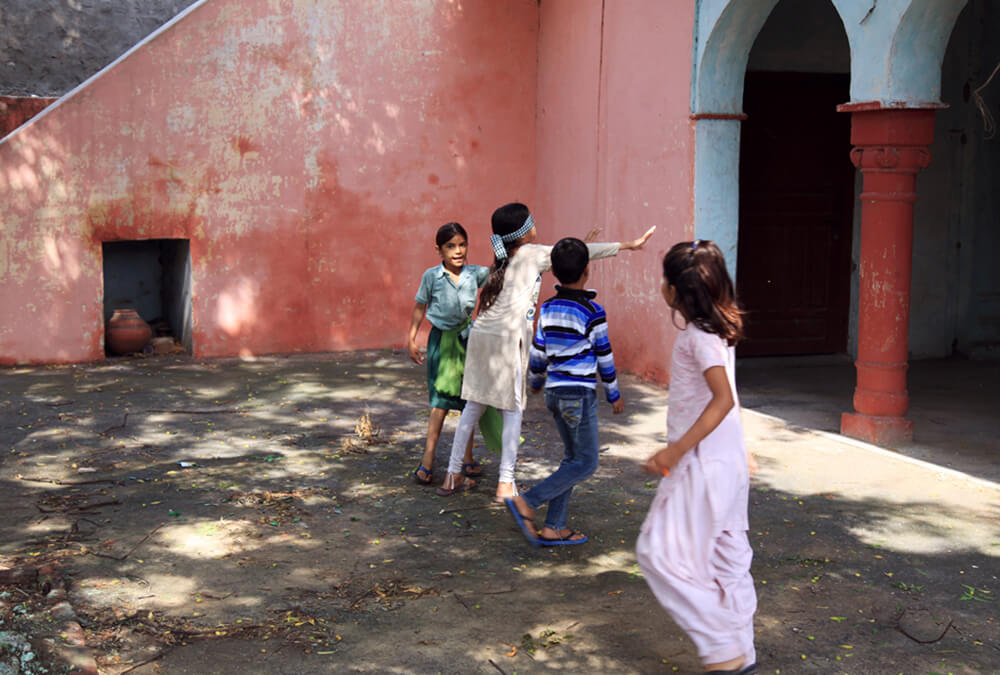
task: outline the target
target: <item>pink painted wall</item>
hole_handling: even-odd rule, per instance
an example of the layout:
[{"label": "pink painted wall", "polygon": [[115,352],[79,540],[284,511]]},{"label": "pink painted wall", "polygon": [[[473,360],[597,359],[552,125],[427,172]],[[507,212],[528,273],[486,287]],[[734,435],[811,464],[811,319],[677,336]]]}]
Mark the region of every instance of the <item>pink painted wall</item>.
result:
[{"label": "pink painted wall", "polygon": [[538,7],[536,0],[370,0],[214,0],[199,7],[0,144],[0,363],[85,361],[103,358],[103,303],[101,242],[121,239],[188,238],[191,243],[195,357],[402,346],[419,273],[438,261],[431,247],[437,226],[458,219],[471,232],[471,261],[489,264],[488,219],[494,207],[512,199],[535,203],[535,132]]},{"label": "pink painted wall", "polygon": [[[659,292],[662,256],[672,243],[692,237],[693,124],[689,119],[691,66],[694,2],[664,2],[660,0],[632,0],[627,3],[604,3],[599,0],[543,0],[540,10],[538,94],[538,203],[532,206],[540,218],[540,241],[554,241],[565,235],[583,236],[593,223],[603,228],[601,240],[631,239],[651,224],[659,227],[646,252],[624,252],[617,260],[595,263],[590,284],[600,291],[598,299],[608,310],[612,342],[619,367],[664,382],[668,379],[670,351],[676,333]],[[543,296],[553,287],[554,277],[546,275]]]}]

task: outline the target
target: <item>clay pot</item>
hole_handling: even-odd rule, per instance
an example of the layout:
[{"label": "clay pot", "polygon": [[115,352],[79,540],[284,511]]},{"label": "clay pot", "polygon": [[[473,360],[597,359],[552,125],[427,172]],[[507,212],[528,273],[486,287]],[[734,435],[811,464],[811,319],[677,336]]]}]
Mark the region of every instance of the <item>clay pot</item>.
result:
[{"label": "clay pot", "polygon": [[116,309],[107,323],[106,336],[106,341],[109,351],[114,354],[121,355],[129,354],[141,351],[149,342],[153,332],[150,327],[133,309]]}]

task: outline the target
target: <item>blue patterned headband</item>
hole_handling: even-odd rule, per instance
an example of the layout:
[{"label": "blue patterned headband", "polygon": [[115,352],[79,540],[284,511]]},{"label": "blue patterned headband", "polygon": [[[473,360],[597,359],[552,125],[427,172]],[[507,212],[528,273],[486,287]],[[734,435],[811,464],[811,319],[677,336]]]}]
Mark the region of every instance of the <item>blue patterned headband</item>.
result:
[{"label": "blue patterned headband", "polygon": [[496,259],[501,260],[508,258],[507,250],[504,243],[518,240],[528,234],[535,226],[533,216],[529,214],[522,227],[514,232],[504,235],[492,234],[490,239]]}]

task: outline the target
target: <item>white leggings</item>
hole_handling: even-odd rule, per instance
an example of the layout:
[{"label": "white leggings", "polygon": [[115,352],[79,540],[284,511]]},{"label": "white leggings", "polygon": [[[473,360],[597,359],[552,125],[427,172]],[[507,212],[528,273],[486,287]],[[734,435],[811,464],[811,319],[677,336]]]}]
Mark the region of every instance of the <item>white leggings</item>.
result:
[{"label": "white leggings", "polygon": [[[514,483],[514,472],[519,444],[523,410],[519,407],[515,410],[499,410],[503,422],[501,458],[498,481]],[[449,473],[461,474],[465,450],[479,420],[487,406],[473,401],[467,401],[456,428],[448,469]]]}]

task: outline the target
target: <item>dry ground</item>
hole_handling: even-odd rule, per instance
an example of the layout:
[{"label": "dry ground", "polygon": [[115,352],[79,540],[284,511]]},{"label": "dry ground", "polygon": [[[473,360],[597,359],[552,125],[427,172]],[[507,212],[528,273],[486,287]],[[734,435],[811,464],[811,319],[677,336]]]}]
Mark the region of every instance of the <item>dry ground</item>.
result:
[{"label": "dry ground", "polygon": [[[0,553],[8,575],[0,597],[5,659],[25,656],[11,636],[29,637],[36,660],[18,665],[25,672],[65,672],[71,659],[105,673],[645,673],[698,671],[693,647],[658,608],[634,562],[633,542],[656,486],[636,466],[663,438],[666,392],[625,377],[626,415],[615,417],[602,405],[602,466],[575,494],[570,517],[591,538],[587,545],[539,551],[525,545],[503,510],[489,506],[497,462],[488,457],[486,485],[476,492],[443,500],[411,480],[428,419],[423,373],[400,352],[359,353],[194,362],[183,358],[117,359],[93,365],[9,368],[1,372],[0,431],[5,442],[0,475]],[[999,673],[1000,501],[996,487],[887,457],[747,412],[747,437],[762,466],[752,488],[751,521],[759,599],[758,645],[761,673]],[[535,397],[525,417],[519,479],[527,485],[556,466],[561,452],[548,414]],[[453,417],[439,447],[437,470],[443,470]],[[58,604],[61,586],[70,607]],[[83,633],[66,633],[76,620]]]}]

